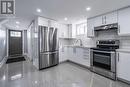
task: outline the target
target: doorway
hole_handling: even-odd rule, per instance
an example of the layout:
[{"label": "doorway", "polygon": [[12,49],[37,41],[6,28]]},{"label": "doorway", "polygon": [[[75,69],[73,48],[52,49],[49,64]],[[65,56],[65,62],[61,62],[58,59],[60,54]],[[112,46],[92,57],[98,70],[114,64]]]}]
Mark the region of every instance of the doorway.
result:
[{"label": "doorway", "polygon": [[18,56],[22,56],[23,51],[22,50],[23,46],[22,41],[23,36],[22,35],[22,31],[16,30],[9,30],[8,34],[9,36],[9,56],[12,57]]}]

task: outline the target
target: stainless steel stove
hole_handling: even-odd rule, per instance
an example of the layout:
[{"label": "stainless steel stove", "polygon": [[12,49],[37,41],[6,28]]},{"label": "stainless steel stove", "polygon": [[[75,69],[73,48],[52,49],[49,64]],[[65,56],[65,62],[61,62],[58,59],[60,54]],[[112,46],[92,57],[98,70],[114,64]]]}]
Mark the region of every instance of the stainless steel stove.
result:
[{"label": "stainless steel stove", "polygon": [[120,48],[119,47],[119,40],[98,40],[96,43],[97,47],[95,48],[91,48],[91,70],[94,72],[102,75],[112,79],[115,80],[116,78],[116,49]]}]

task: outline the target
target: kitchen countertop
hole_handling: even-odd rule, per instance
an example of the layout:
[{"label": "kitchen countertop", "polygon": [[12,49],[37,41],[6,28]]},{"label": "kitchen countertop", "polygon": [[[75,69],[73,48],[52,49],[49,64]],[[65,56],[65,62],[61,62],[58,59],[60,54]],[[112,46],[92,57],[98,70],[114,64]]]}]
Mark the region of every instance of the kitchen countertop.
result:
[{"label": "kitchen countertop", "polygon": [[120,52],[130,52],[130,49],[118,49],[115,51]]},{"label": "kitchen countertop", "polygon": [[79,46],[67,45],[63,45],[67,47],[79,48],[92,48],[92,46]]}]

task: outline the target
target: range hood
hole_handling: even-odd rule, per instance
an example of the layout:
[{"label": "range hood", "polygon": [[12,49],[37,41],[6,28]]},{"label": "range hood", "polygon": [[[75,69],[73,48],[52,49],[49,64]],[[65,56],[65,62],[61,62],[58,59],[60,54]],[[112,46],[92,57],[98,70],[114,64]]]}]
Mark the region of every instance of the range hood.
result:
[{"label": "range hood", "polygon": [[101,25],[103,26],[94,27],[95,32],[96,31],[107,30],[119,29],[118,28],[118,23],[113,23],[115,24]]}]

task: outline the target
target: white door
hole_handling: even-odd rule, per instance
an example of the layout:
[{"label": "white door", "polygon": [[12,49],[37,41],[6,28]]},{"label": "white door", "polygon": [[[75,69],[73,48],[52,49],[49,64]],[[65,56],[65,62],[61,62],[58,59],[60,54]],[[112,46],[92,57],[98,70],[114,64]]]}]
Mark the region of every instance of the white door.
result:
[{"label": "white door", "polygon": [[94,18],[92,19],[88,19],[87,22],[87,36],[90,37],[94,37]]},{"label": "white door", "polygon": [[117,77],[125,80],[130,81],[130,53],[119,52],[118,55],[119,59],[116,60],[118,60],[117,63]]},{"label": "white door", "polygon": [[106,14],[106,19],[105,20],[106,22],[104,23],[109,24],[117,23],[118,20],[117,11],[116,11],[108,14]]},{"label": "white door", "polygon": [[130,35],[130,7],[125,9],[119,10],[118,15],[119,31],[118,34],[121,35]]}]

